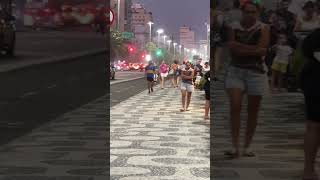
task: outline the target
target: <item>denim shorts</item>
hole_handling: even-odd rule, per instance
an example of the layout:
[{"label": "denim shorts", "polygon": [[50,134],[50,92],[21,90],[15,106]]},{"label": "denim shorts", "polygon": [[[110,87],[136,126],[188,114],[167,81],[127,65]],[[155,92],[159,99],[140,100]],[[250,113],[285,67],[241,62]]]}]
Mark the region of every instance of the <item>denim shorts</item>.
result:
[{"label": "denim shorts", "polygon": [[225,88],[228,89],[239,89],[243,90],[246,94],[251,95],[264,95],[266,90],[268,86],[268,78],[266,73],[261,74],[263,73],[256,72],[252,70],[241,68],[240,68],[233,66],[229,66],[227,70],[225,81]]},{"label": "denim shorts", "polygon": [[193,92],[194,90],[194,85],[182,82],[181,81],[180,89],[188,92]]}]

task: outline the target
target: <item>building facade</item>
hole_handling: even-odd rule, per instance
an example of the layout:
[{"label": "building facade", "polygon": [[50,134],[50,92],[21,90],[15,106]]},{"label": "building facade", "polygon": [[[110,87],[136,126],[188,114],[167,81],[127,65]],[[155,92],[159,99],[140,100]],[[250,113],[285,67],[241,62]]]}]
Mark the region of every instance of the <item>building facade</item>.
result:
[{"label": "building facade", "polygon": [[181,27],[180,28],[180,44],[184,46],[184,48],[192,49],[195,48],[195,35],[194,31],[192,31],[189,27],[185,26]]},{"label": "building facade", "polygon": [[[128,32],[132,32],[131,23],[132,16],[131,8],[132,4],[132,0],[111,0],[110,3],[110,7],[113,11],[115,14],[115,20],[111,27],[113,29],[119,28],[119,31],[123,32],[127,31]],[[119,9],[118,4],[120,4],[120,8]],[[118,13],[119,10],[119,15]]]},{"label": "building facade", "polygon": [[131,18],[132,16],[131,22],[131,26],[133,34],[134,32],[135,38],[135,42],[139,47],[140,48],[144,48],[144,46],[148,41],[148,40],[150,33],[150,29],[148,23],[148,22],[153,20],[152,15],[152,13],[147,11],[141,4],[133,4],[131,7],[131,13],[132,11]]}]

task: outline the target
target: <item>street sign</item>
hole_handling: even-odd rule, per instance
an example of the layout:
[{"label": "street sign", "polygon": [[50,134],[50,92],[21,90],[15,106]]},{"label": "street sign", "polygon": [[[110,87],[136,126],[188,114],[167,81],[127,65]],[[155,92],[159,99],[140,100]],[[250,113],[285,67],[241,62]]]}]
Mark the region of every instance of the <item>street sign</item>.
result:
[{"label": "street sign", "polygon": [[132,32],[122,32],[122,36],[124,39],[128,39],[129,40],[133,39],[134,35]]}]

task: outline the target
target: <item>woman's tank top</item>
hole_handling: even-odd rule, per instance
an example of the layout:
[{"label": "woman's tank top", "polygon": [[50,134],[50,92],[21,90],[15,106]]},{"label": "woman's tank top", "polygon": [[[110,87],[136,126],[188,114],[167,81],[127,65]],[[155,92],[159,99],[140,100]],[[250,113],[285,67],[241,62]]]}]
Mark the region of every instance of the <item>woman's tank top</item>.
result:
[{"label": "woman's tank top", "polygon": [[[235,36],[235,41],[243,44],[250,45],[258,45],[260,38],[262,34],[262,28],[266,25],[262,24],[264,23],[258,22],[250,28],[248,29],[244,29],[240,23],[241,22],[234,22],[232,26]],[[243,56],[239,57],[232,54],[232,58],[231,65],[241,68],[256,70],[263,71],[263,57],[259,56]]]},{"label": "woman's tank top", "polygon": [[[186,76],[191,76],[193,71],[193,69],[191,68],[188,70],[183,70],[182,73]],[[193,84],[193,80],[191,79],[182,79],[182,82],[185,83],[189,84]]]}]

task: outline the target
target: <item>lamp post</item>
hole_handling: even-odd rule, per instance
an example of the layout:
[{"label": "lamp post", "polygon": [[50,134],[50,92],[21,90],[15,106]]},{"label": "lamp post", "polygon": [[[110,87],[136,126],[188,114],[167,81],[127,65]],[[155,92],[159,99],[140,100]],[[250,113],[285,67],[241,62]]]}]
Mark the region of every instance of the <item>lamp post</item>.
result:
[{"label": "lamp post", "polygon": [[182,48],[181,50],[182,46],[183,45],[179,45],[179,53],[181,56],[182,51],[181,53]]},{"label": "lamp post", "polygon": [[152,26],[154,23],[150,21],[148,22],[149,28],[150,32],[149,30],[150,34],[149,41],[152,42]]},{"label": "lamp post", "polygon": [[117,29],[120,30],[120,0],[117,0]]},{"label": "lamp post", "polygon": [[210,54],[210,24],[206,23],[205,23],[207,31],[207,46],[205,58],[208,60],[209,60]]},{"label": "lamp post", "polygon": [[166,40],[167,36],[165,34],[163,37],[163,42],[165,48]]},{"label": "lamp post", "polygon": [[168,49],[170,53],[171,45],[172,40],[169,40],[167,41],[169,45],[168,48]]},{"label": "lamp post", "polygon": [[178,43],[173,43],[174,51],[174,58],[175,56],[175,48],[177,44]]},{"label": "lamp post", "polygon": [[160,38],[161,34],[165,31],[163,29],[159,29],[157,30],[158,36],[158,46],[160,46]]}]

